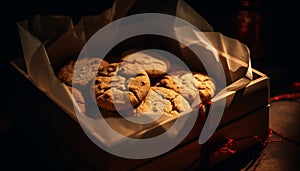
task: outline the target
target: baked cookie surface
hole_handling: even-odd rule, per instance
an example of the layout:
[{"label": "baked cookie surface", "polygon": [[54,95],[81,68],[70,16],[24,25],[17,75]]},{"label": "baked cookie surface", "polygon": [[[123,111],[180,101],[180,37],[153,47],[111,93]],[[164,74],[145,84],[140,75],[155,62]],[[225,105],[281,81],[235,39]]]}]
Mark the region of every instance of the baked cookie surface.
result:
[{"label": "baked cookie surface", "polygon": [[99,69],[96,78],[95,83],[92,87],[98,106],[111,111],[124,110],[128,109],[132,107],[135,107],[142,102],[148,93],[150,89],[150,80],[147,73],[142,69],[133,65],[133,64],[125,62],[118,63],[112,63],[106,66]]},{"label": "baked cookie surface", "polygon": [[67,61],[69,62],[62,67],[61,67],[58,73],[57,72],[57,77],[68,86],[72,86],[72,83],[77,86],[81,87],[85,87],[92,80],[95,78],[95,74],[99,67],[103,66],[107,66],[108,64],[107,62],[100,58],[83,58],[76,61],[77,60],[73,60]]},{"label": "baked cookie surface", "polygon": [[162,87],[151,87],[151,88],[148,94],[145,99],[136,109],[136,113],[141,114],[162,114],[162,113],[166,115],[178,116],[181,112],[189,111],[191,108],[188,101],[179,94],[176,92],[170,89]]},{"label": "baked cookie surface", "polygon": [[161,76],[166,73],[169,69],[170,65],[168,61],[158,54],[150,54],[142,52],[135,52],[133,53],[129,53],[129,54],[122,57],[121,60],[126,62],[134,64],[142,68],[146,71],[150,78],[156,78]]},{"label": "baked cookie surface", "polygon": [[213,79],[211,78],[206,74],[198,72],[193,72],[193,76],[196,80],[196,85],[200,96],[203,102],[205,102],[205,103],[211,100],[212,97],[214,97],[216,89],[216,85]]},{"label": "baked cookie surface", "polygon": [[191,103],[192,102],[196,99],[198,94],[199,94],[201,100],[200,103],[203,102],[203,103],[207,102],[214,96],[215,90],[215,85],[211,78],[207,75],[203,73],[199,72],[178,71],[176,72],[170,73],[170,75],[164,75],[156,84],[155,82],[155,86],[168,88],[173,90],[181,95],[185,98]]}]

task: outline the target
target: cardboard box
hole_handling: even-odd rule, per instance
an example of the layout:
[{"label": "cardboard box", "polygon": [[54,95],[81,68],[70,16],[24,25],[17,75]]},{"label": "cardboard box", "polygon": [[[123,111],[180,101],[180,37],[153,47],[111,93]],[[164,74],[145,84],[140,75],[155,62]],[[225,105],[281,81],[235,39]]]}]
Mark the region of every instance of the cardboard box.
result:
[{"label": "cardboard box", "polygon": [[[269,108],[265,107],[250,114],[244,117],[233,123],[218,129],[212,139],[221,139],[225,137],[237,138],[248,137],[235,142],[232,145],[232,150],[236,150],[238,153],[219,153],[217,154],[213,152],[209,154],[205,153],[198,141],[193,141],[180,148],[161,157],[157,159],[140,166],[137,170],[149,171],[155,168],[170,170],[198,170],[207,169],[213,166],[218,163],[227,159],[232,156],[236,155],[244,150],[253,146],[260,143],[259,140],[252,138],[252,136],[257,136],[264,140],[268,134],[268,114]],[[254,128],[253,123],[256,123]]]},{"label": "cardboard box", "polygon": [[[238,151],[234,154],[227,153],[216,155],[212,154],[208,157],[203,150],[204,147],[199,146],[198,140],[204,121],[200,119],[197,120],[195,125],[192,130],[183,142],[175,148],[169,152],[160,156],[149,159],[136,160],[123,158],[112,155],[102,150],[88,138],[76,120],[62,109],[57,104],[52,102],[46,96],[41,100],[33,100],[27,102],[36,104],[37,108],[33,109],[36,117],[42,122],[35,124],[40,124],[45,126],[57,134],[56,140],[59,143],[66,144],[93,168],[108,170],[128,170],[135,169],[148,170],[161,168],[176,169],[180,170],[188,167],[195,162],[203,160],[200,167],[209,167],[254,145],[260,143],[254,139],[246,139],[237,143],[232,147]],[[263,141],[268,135],[268,131],[269,125],[268,121],[269,107],[268,99],[269,93],[269,79],[263,74],[253,69],[255,79],[243,88],[228,96],[232,100],[230,105],[226,109],[218,129],[210,140],[215,142],[227,138],[236,138],[257,136]],[[11,64],[26,77],[26,71],[24,67],[24,59],[21,58],[11,62]],[[241,107],[241,105],[250,106],[252,107]],[[176,161],[176,165],[174,167],[174,161]],[[181,156],[185,156],[183,160]]]},{"label": "cardboard box", "polygon": [[[112,12],[111,8],[98,16],[85,17],[75,26],[65,17],[38,16],[34,19],[40,23],[46,23],[58,20],[59,25],[53,27],[55,37],[46,29],[41,26],[37,30],[42,32],[35,33],[27,20],[17,23],[24,52],[24,58],[20,58],[10,62],[19,72],[49,98],[39,101],[31,101],[39,106],[33,110],[42,122],[36,124],[44,124],[58,135],[60,142],[68,144],[76,153],[92,167],[101,170],[148,170],[154,167],[158,169],[170,166],[166,169],[181,170],[187,168],[196,161],[200,160],[204,167],[209,167],[229,157],[234,154],[222,154],[215,156],[210,156],[211,152],[204,151],[212,145],[221,145],[219,140],[230,138],[236,138],[256,136],[263,140],[268,136],[268,113],[270,84],[269,79],[265,74],[251,68],[249,51],[247,46],[236,40],[210,30],[204,33],[211,42],[219,56],[224,69],[227,87],[221,90],[212,100],[212,105],[225,101],[224,112],[216,131],[206,144],[201,145],[197,144],[201,132],[206,123],[204,118],[198,117],[192,129],[182,142],[170,151],[157,157],[145,159],[127,159],[110,154],[100,148],[89,139],[82,129],[78,121],[75,110],[79,110],[72,96],[66,87],[55,75],[62,63],[78,54],[88,38],[98,29],[111,22]],[[203,64],[199,61],[194,62],[192,52],[186,47],[182,47],[174,42],[156,37],[156,43],[149,44],[161,47],[172,52],[181,58],[192,70],[203,70]],[[148,128],[143,128],[134,132],[128,130],[129,134],[150,135],[163,131],[163,127],[174,123],[175,119],[167,119],[162,122],[152,125]],[[237,142],[237,153],[259,142],[251,140]],[[132,40],[124,45],[117,47],[114,52],[121,52],[125,49],[139,45],[141,41]],[[180,0],[181,10],[189,8]],[[41,38],[50,38],[49,44],[42,42]],[[112,139],[108,142],[118,145],[118,140]],[[186,155],[185,160],[177,160],[178,156]],[[249,129],[254,121],[257,125],[254,129]],[[100,137],[99,141],[105,144],[107,140]],[[178,28],[179,33],[185,38],[185,33]],[[94,22],[100,25],[89,25]],[[49,99],[55,103],[49,103]],[[113,121],[119,124],[119,120]]]}]

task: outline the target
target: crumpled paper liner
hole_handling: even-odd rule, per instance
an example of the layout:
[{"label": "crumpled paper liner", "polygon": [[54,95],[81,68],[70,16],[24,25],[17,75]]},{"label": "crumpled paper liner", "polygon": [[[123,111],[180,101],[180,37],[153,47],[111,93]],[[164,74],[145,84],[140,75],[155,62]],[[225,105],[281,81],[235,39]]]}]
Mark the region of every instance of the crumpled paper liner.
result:
[{"label": "crumpled paper liner", "polygon": [[[227,84],[228,86],[212,99],[213,102],[226,97],[227,90],[234,91],[242,88],[252,80],[252,74],[249,50],[245,44],[214,31],[210,24],[182,0],[179,0],[174,3],[163,2],[159,1],[161,5],[157,6],[155,1],[142,1],[130,0],[125,2],[117,0],[112,7],[98,15],[92,16],[83,16],[79,22],[74,26],[71,18],[66,16],[43,16],[37,15],[32,19],[19,22],[17,24],[23,49],[27,76],[35,85],[55,102],[73,118],[77,121],[76,110],[80,112],[80,108],[76,104],[71,94],[63,83],[56,77],[56,73],[63,64],[66,61],[77,56],[87,40],[97,31],[101,28],[117,19],[121,18],[125,16],[145,12],[158,12],[173,15],[183,19],[191,23],[204,33],[220,56],[225,71]],[[117,118],[108,118],[112,125],[117,123],[120,132],[128,136],[138,135],[142,136],[141,132],[146,133],[155,128],[172,122],[175,118],[164,118],[160,121],[146,127],[136,126],[128,126],[127,120],[124,122]],[[118,141],[112,137],[100,137],[96,135],[99,141],[110,145]],[[202,63],[191,63],[191,69],[203,69]],[[186,47],[182,47],[178,46],[183,54],[188,53],[185,49]],[[197,36],[195,40],[191,40],[191,44],[197,42]],[[180,27],[176,28],[183,35]],[[193,34],[198,35],[195,29]],[[168,4],[175,4],[175,6],[171,6]]]}]

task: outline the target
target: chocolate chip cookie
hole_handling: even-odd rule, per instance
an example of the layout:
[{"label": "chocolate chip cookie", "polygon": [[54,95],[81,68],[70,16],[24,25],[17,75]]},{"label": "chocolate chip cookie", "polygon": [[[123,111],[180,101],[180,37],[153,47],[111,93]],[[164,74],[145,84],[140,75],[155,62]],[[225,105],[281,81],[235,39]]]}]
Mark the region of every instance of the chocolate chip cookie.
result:
[{"label": "chocolate chip cookie", "polygon": [[150,89],[150,80],[147,73],[141,68],[131,63],[123,62],[118,63],[112,63],[106,66],[99,69],[97,73],[94,86],[92,86],[92,95],[95,95],[96,101],[99,107],[109,110],[114,111],[121,110],[125,110],[138,105],[142,102],[148,93]]}]

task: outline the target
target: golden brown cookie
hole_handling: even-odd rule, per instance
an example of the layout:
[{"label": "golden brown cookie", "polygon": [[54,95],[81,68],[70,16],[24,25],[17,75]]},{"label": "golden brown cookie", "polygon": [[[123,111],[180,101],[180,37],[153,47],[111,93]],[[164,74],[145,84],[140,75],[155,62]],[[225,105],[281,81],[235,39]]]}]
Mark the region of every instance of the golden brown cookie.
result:
[{"label": "golden brown cookie", "polygon": [[81,92],[77,89],[73,87],[69,86],[67,86],[68,90],[71,92],[74,99],[80,109],[81,112],[84,113],[86,112],[85,104],[85,100]]},{"label": "golden brown cookie", "polygon": [[193,76],[196,80],[196,85],[201,98],[204,103],[205,103],[211,100],[211,99],[214,95],[216,90],[216,86],[214,80],[211,78],[206,74],[198,72],[193,72]]},{"label": "golden brown cookie", "polygon": [[168,71],[170,66],[169,62],[160,55],[159,54],[151,53],[145,53],[141,51],[142,52],[138,52],[130,53],[121,58],[122,61],[126,61],[126,62],[134,64],[142,68],[146,71],[150,78],[155,78],[159,77],[163,75]]},{"label": "golden brown cookie", "polygon": [[[76,61],[74,60],[67,61],[69,62],[61,68],[57,74],[57,77],[68,86],[72,86],[72,82],[74,83],[73,84],[79,87],[84,87],[88,84],[89,84],[91,80],[95,78],[95,74],[99,67],[100,66],[106,66],[109,64],[108,63],[100,58],[83,58]],[[75,65],[76,63],[76,67],[75,69]]]},{"label": "golden brown cookie", "polygon": [[179,94],[173,90],[162,87],[151,87],[151,88],[148,94],[145,99],[136,109],[136,113],[143,114],[154,114],[158,113],[159,114],[164,113],[162,114],[176,116],[183,112],[188,111],[192,108],[190,106],[188,102],[188,101]]},{"label": "golden brown cookie", "polygon": [[214,95],[215,89],[215,85],[211,78],[207,75],[203,73],[198,72],[178,71],[176,72],[170,73],[170,75],[166,75],[161,78],[155,85],[155,86],[164,87],[171,89],[180,94],[184,97],[190,102],[193,102],[196,98],[199,93],[201,99],[203,103],[208,102]]},{"label": "golden brown cookie", "polygon": [[95,84],[92,89],[94,92],[96,100],[98,106],[108,110],[114,111],[119,110],[125,110],[131,108],[131,104],[135,108],[146,96],[149,91],[150,87],[150,80],[146,72],[142,69],[130,63],[122,62],[120,63],[112,63],[105,67],[102,67],[98,72],[96,77]]}]

